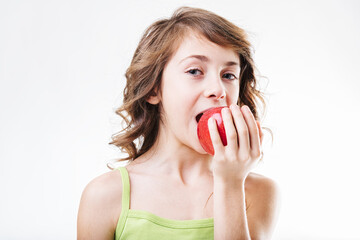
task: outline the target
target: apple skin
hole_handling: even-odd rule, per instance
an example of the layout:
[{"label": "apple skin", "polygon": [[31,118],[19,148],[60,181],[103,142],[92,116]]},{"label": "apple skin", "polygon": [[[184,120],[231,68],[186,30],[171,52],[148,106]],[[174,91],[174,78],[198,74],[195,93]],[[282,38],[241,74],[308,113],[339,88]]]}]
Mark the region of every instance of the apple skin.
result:
[{"label": "apple skin", "polygon": [[225,130],[222,117],[221,115],[221,111],[225,106],[221,107],[218,107],[212,108],[204,112],[199,121],[197,127],[197,134],[201,145],[205,151],[211,155],[214,155],[214,150],[211,139],[208,127],[208,120],[211,116],[212,117],[216,120],[217,126],[218,131],[222,142],[225,147],[227,144],[227,142]]}]

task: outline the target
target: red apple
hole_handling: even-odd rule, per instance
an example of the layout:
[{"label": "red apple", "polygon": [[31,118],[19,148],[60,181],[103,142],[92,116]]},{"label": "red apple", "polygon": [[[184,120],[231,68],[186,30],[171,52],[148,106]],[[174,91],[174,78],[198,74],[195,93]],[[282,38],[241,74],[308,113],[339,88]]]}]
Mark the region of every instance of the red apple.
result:
[{"label": "red apple", "polygon": [[211,139],[208,127],[208,120],[211,116],[212,117],[216,120],[218,131],[222,142],[225,147],[227,144],[227,142],[225,130],[222,117],[221,114],[221,109],[225,107],[215,107],[217,108],[212,108],[204,112],[199,121],[197,127],[197,134],[201,145],[206,152],[212,155],[214,155],[214,150]]}]

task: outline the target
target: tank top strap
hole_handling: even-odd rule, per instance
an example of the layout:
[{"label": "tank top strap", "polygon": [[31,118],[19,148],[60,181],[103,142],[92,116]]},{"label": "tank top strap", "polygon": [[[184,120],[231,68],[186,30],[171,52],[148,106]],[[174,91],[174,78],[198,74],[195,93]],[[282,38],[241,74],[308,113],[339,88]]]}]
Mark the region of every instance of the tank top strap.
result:
[{"label": "tank top strap", "polygon": [[128,172],[126,168],[124,167],[120,167],[116,169],[119,170],[121,174],[122,182],[122,189],[123,187],[122,194],[122,205],[121,212],[117,226],[116,233],[122,233],[123,229],[125,225],[126,220],[128,216],[130,200],[130,182]]},{"label": "tank top strap", "polygon": [[124,167],[119,167],[118,169],[120,170],[122,179],[122,185],[123,189],[122,196],[122,209],[127,210],[129,209],[130,199],[130,185],[129,176],[126,168]]}]

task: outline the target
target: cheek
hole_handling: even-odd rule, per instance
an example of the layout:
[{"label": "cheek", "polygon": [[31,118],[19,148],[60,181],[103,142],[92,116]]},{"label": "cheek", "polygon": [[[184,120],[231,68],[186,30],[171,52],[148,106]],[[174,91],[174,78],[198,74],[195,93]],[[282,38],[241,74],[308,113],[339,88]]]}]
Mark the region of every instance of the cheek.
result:
[{"label": "cheek", "polygon": [[168,88],[166,92],[166,96],[168,101],[169,101],[176,106],[180,106],[187,107],[187,105],[192,104],[197,92],[196,88],[193,84],[189,84],[185,79],[179,80],[180,81],[170,83],[168,84]]},{"label": "cheek", "polygon": [[231,103],[237,103],[239,96],[239,85],[238,83],[236,84],[231,84],[233,85],[229,86],[228,91],[228,101]]}]

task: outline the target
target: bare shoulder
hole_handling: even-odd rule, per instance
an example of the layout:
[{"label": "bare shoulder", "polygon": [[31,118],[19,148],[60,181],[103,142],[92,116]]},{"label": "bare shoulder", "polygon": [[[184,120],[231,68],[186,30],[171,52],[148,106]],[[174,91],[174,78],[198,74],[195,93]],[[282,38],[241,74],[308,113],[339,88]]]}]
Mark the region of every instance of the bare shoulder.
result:
[{"label": "bare shoulder", "polygon": [[245,187],[246,193],[247,213],[249,228],[251,234],[253,239],[271,239],[272,234],[275,228],[277,220],[279,215],[280,207],[280,190],[277,182],[272,179],[259,174],[254,173],[250,173],[246,180]]},{"label": "bare shoulder", "polygon": [[113,170],[97,177],[88,183],[83,192],[81,197],[78,214],[77,231],[78,229],[78,239],[111,239],[113,238],[117,223],[121,210],[122,186],[121,175],[118,170]]},{"label": "bare shoulder", "polygon": [[110,171],[103,174],[95,178],[91,181],[88,184],[85,188],[83,194],[84,195],[88,196],[95,200],[107,201],[106,202],[111,204],[114,200],[118,200],[119,196],[121,201],[122,185],[121,175],[119,171],[115,169],[115,170]]},{"label": "bare shoulder", "polygon": [[250,173],[246,179],[245,187],[247,192],[250,196],[248,197],[254,197],[265,196],[269,197],[271,196],[275,197],[279,195],[280,193],[280,189],[278,183],[272,179],[263,175],[255,173]]}]

